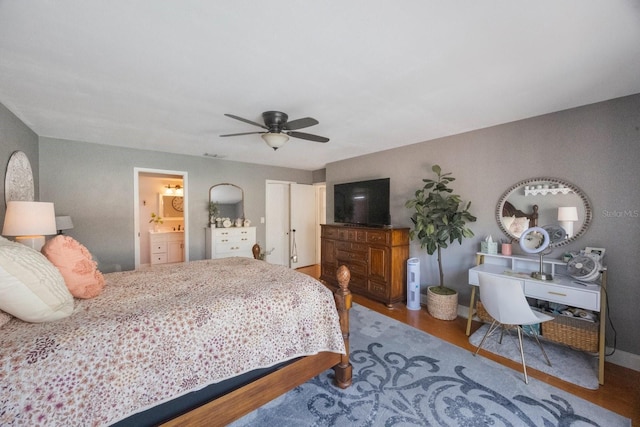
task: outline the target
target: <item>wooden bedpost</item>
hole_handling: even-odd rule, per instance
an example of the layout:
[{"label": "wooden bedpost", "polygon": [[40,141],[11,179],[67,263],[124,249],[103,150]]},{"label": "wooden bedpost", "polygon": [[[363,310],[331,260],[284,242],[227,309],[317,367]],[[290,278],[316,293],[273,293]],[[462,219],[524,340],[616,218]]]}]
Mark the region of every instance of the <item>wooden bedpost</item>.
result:
[{"label": "wooden bedpost", "polygon": [[341,362],[333,367],[335,374],[335,384],[342,389],[349,387],[352,383],[352,366],[349,360],[350,353],[349,344],[349,311],[352,305],[352,296],[348,287],[350,278],[350,272],[347,266],[341,265],[337,270],[336,276],[339,286],[334,293],[334,297],[340,321],[340,325],[345,345],[346,354],[341,356]]}]

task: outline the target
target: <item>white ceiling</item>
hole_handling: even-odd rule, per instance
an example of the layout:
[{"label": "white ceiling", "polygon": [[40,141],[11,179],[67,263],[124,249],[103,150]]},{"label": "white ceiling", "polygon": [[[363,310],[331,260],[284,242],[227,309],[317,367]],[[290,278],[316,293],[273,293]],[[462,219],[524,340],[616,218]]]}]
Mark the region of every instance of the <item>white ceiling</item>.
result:
[{"label": "white ceiling", "polygon": [[[195,155],[216,154],[231,160],[315,170],[330,162],[640,92],[640,0],[496,0],[492,1],[382,0],[269,1],[119,0],[0,0],[0,101],[40,136]],[[220,138],[220,134],[261,130],[222,115],[227,112],[261,123],[261,112],[269,110],[285,111],[291,120],[311,115],[321,124],[300,131],[329,137],[331,142],[323,144],[293,138],[275,153],[256,135]]]}]

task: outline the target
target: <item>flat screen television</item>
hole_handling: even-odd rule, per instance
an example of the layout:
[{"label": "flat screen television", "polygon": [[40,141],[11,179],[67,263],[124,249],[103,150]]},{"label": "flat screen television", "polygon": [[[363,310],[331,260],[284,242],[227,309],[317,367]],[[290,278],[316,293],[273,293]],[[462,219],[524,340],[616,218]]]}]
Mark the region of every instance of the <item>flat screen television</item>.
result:
[{"label": "flat screen television", "polygon": [[391,225],[390,216],[390,178],[379,179],[347,183],[339,184],[334,185],[334,222],[354,225],[380,227]]}]

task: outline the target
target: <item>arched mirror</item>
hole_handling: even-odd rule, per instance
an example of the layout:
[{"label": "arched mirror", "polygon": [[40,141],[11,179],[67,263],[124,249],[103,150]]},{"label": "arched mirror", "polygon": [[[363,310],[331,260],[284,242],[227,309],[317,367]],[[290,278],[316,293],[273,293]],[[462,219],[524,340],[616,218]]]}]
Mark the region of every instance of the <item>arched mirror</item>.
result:
[{"label": "arched mirror", "polygon": [[232,221],[239,218],[244,218],[244,194],[242,188],[233,184],[225,183],[221,183],[211,187],[209,191],[209,203],[215,203],[218,210],[217,217],[222,218],[230,218]]},{"label": "arched mirror", "polygon": [[532,178],[518,182],[505,191],[499,200],[496,209],[496,219],[501,230],[512,240],[519,240],[524,231],[532,227],[543,227],[550,237],[549,247],[558,247],[569,243],[577,239],[585,233],[589,226],[592,218],[592,210],[591,205],[585,193],[572,183],[556,178]]}]

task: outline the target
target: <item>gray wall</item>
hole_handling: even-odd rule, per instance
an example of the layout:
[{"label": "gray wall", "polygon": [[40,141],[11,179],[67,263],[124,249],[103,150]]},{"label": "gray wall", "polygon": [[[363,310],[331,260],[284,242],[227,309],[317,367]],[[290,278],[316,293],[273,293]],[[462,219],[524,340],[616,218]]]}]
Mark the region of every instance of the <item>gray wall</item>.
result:
[{"label": "gray wall", "polygon": [[40,193],[42,200],[54,201],[56,212],[68,214],[73,218],[74,228],[67,233],[85,245],[99,259],[101,268],[106,272],[119,268],[129,270],[134,268],[134,167],[188,172],[189,226],[189,248],[190,260],[204,259],[205,253],[205,237],[204,228],[208,222],[208,201],[209,189],[212,185],[224,182],[233,183],[243,188],[245,197],[245,215],[257,228],[258,241],[264,244],[265,226],[258,220],[265,215],[265,179],[294,181],[305,184],[312,184],[312,172],[299,170],[227,161],[203,157],[186,156],[41,137],[39,146],[40,158]]},{"label": "gray wall", "polygon": [[[490,234],[495,238],[503,237],[494,218],[495,207],[499,198],[508,187],[523,179],[545,176],[561,178],[575,184],[589,196],[594,210],[592,225],[585,235],[572,245],[559,248],[550,256],[559,256],[565,249],[578,250],[588,246],[606,248],[606,260],[609,270],[609,301],[612,320],[618,332],[618,349],[640,355],[637,327],[640,322],[640,273],[636,257],[640,251],[640,172],[640,94],[610,101],[408,146],[329,164],[326,169],[328,222],[333,219],[333,184],[356,180],[385,177],[391,177],[391,215],[393,225],[409,227],[411,212],[403,205],[423,183],[421,178],[432,177],[431,165],[438,164],[457,179],[453,184],[455,192],[473,203],[471,210],[479,220],[470,224],[476,236],[446,249],[443,256],[445,268],[445,283],[460,292],[460,303],[468,305],[470,294],[467,278],[467,269],[473,266],[480,240]],[[412,241],[410,254],[421,259],[421,282],[431,284],[437,283],[436,256],[430,257]],[[612,338],[613,334],[610,327],[607,335]]]},{"label": "gray wall", "polygon": [[33,172],[34,178],[35,197],[38,201],[39,182],[38,171],[39,160],[38,147],[38,136],[2,104],[0,104],[0,177],[2,181],[0,188],[1,205],[4,207],[0,211],[0,232],[4,222],[5,212],[6,208],[5,199],[4,181],[9,158],[14,151],[22,151],[27,155]]}]

